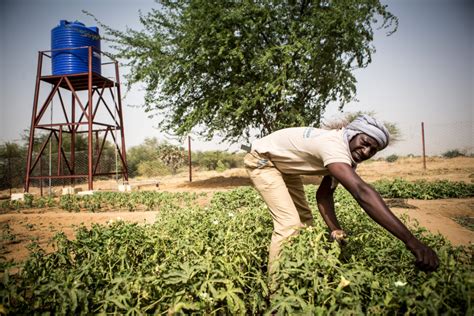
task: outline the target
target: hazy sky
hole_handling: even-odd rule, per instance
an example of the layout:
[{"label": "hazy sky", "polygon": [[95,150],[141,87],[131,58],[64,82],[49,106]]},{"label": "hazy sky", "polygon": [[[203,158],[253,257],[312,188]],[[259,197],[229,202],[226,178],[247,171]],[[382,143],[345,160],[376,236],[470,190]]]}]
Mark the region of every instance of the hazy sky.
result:
[{"label": "hazy sky", "polygon": [[[377,118],[397,123],[402,130],[403,140],[387,149],[384,154],[421,154],[420,125],[423,120],[425,126],[427,153],[431,155],[438,154],[450,149],[463,149],[473,152],[474,65],[474,0],[408,0],[384,1],[391,12],[399,18],[399,30],[389,38],[382,32],[377,32],[374,44],[377,50],[373,57],[373,61],[366,69],[357,70],[357,101],[346,106],[344,111],[375,111]],[[106,24],[121,30],[128,26],[139,30],[138,10],[146,12],[155,5],[153,0],[77,0],[73,1],[59,0],[0,0],[0,7],[0,122],[0,141],[18,140],[21,132],[30,125],[36,72],[37,52],[50,49],[50,31],[63,19],[80,21],[89,26],[95,26],[93,19],[83,14],[81,10],[89,11]],[[144,101],[140,92],[134,89],[123,101],[127,148],[139,144],[146,138],[155,136],[163,140],[163,134],[153,127],[154,123],[138,108],[126,106],[130,104],[140,104]],[[195,141],[193,147],[200,150],[229,148],[216,142]],[[326,111],[326,119],[337,117],[336,105]],[[102,50],[107,50],[106,43],[102,43]],[[231,146],[232,151],[239,146]]]}]

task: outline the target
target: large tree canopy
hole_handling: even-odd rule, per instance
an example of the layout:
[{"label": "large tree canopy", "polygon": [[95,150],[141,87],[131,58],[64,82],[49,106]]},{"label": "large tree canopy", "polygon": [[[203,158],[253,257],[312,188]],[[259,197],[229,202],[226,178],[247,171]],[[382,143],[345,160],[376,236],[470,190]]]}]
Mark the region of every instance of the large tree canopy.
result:
[{"label": "large tree canopy", "polygon": [[353,69],[365,67],[371,62],[371,56],[375,49],[371,43],[375,27],[386,28],[388,35],[396,30],[398,21],[379,0],[333,0],[319,1],[297,0],[291,1],[263,0],[259,1],[241,0],[177,0],[173,1],[157,1],[159,7],[140,17],[145,30],[139,31],[128,29],[124,32],[105,27],[110,39],[116,42],[117,57],[125,59],[130,67],[129,84],[144,83],[146,89],[145,110],[157,116],[161,129],[181,135],[192,132],[211,138],[216,132],[230,142],[251,136],[251,132],[257,130],[262,136],[283,127],[307,125],[318,126],[327,105],[332,101],[338,102],[340,110],[348,102],[355,98],[356,90]]}]

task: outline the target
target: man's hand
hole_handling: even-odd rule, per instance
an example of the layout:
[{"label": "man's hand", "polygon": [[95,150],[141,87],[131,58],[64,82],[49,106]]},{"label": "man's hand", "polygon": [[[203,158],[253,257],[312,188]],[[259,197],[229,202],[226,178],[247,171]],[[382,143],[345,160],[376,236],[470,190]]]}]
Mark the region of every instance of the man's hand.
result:
[{"label": "man's hand", "polygon": [[348,236],[347,235],[343,230],[333,230],[330,235],[330,240],[338,242],[340,245],[344,245],[348,242],[344,239]]},{"label": "man's hand", "polygon": [[392,213],[385,203],[380,195],[369,185],[364,182],[354,171],[349,165],[342,163],[332,163],[327,166],[330,173],[337,180],[350,192],[360,205],[371,218],[399,239],[405,243],[407,248],[411,251],[416,258],[416,266],[425,271],[432,271],[436,270],[439,264],[439,260],[435,252],[415,238],[405,225]]},{"label": "man's hand", "polygon": [[415,265],[422,270],[427,271],[434,271],[438,268],[439,264],[439,260],[437,255],[432,249],[425,245],[415,238],[413,238],[408,242],[406,244],[407,248],[412,252],[416,259]]}]

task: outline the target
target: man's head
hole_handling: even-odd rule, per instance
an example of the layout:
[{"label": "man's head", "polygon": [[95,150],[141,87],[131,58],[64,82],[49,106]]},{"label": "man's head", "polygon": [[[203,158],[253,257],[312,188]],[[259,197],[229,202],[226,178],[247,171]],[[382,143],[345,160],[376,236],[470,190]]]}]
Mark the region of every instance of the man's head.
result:
[{"label": "man's head", "polygon": [[355,136],[350,140],[349,145],[350,151],[353,159],[357,164],[370,158],[376,154],[378,150],[378,144],[375,139],[368,135],[364,133],[360,133]]},{"label": "man's head", "polygon": [[355,162],[359,163],[372,157],[378,151],[382,150],[388,145],[390,138],[388,130],[382,123],[367,115],[361,115],[349,124],[347,125],[345,134],[349,143],[351,154]]}]

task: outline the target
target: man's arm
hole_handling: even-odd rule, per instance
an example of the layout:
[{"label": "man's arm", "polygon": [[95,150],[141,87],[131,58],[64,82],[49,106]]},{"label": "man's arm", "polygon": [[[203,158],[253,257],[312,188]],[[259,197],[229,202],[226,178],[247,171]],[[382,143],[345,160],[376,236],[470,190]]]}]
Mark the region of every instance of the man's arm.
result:
[{"label": "man's arm", "polygon": [[316,199],[319,211],[324,220],[331,231],[337,230],[341,230],[341,227],[337,219],[334,208],[334,201],[333,196],[334,190],[331,186],[332,182],[332,178],[329,176],[325,176],[322,181],[316,193]]},{"label": "man's arm", "polygon": [[415,238],[402,222],[392,213],[378,193],[369,185],[362,180],[349,165],[342,163],[334,163],[327,166],[329,171],[352,195],[370,217],[379,224],[399,239],[405,243],[407,247],[416,257],[416,265],[425,270],[431,271],[436,269],[439,264],[439,260],[435,252]]},{"label": "man's arm", "polygon": [[345,244],[345,240],[346,234],[341,228],[336,216],[334,206],[334,201],[333,194],[336,188],[332,188],[332,177],[328,176],[325,176],[322,181],[316,193],[316,199],[319,211],[331,232],[330,237],[331,240],[336,241],[341,244]]}]

